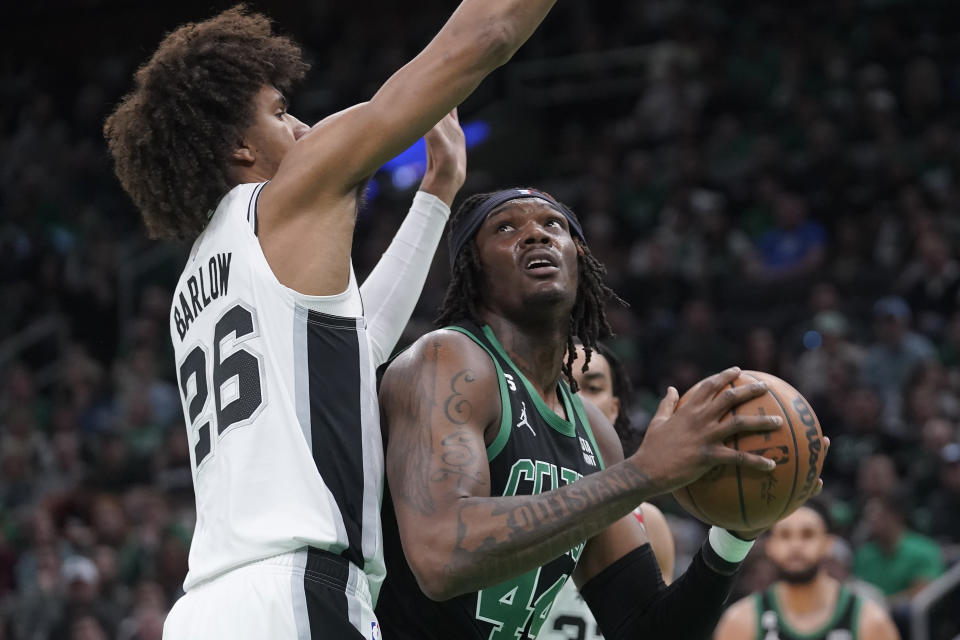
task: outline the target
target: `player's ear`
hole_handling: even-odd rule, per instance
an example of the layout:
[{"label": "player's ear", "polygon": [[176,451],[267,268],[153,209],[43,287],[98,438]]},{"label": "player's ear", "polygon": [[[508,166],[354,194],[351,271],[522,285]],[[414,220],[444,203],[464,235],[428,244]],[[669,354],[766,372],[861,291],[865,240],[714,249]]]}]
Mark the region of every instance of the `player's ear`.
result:
[{"label": "player's ear", "polygon": [[255,156],[253,150],[246,141],[239,141],[235,147],[231,154],[231,160],[233,163],[245,166],[249,166],[253,164],[255,160]]}]

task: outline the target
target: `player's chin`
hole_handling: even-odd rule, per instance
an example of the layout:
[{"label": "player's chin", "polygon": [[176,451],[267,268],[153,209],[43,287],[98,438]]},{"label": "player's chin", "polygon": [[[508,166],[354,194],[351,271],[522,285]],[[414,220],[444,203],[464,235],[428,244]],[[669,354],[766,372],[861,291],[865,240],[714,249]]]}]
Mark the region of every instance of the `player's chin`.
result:
[{"label": "player's chin", "polygon": [[778,567],[778,571],[780,579],[791,584],[805,584],[811,582],[817,575],[819,568],[819,564],[809,564],[805,565],[797,563],[792,565]]},{"label": "player's chin", "polygon": [[560,282],[552,281],[541,281],[527,288],[523,297],[525,306],[531,306],[536,305],[542,307],[551,307],[569,305],[575,300],[575,293],[571,296],[570,292]]}]

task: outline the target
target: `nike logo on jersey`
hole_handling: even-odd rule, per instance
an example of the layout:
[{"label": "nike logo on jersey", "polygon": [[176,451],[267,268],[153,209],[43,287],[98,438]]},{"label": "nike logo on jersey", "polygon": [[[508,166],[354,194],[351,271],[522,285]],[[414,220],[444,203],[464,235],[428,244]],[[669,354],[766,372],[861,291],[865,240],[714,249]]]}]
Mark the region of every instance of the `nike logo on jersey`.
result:
[{"label": "nike logo on jersey", "polygon": [[525,404],[522,400],[521,405],[522,409],[520,419],[515,426],[518,428],[526,426],[535,437],[536,433],[528,421],[526,408]]}]

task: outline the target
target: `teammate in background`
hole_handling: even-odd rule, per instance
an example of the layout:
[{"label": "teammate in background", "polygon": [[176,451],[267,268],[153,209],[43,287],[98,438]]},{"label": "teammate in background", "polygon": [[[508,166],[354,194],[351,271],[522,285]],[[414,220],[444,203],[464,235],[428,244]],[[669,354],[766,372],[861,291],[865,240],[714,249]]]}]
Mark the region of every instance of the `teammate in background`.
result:
[{"label": "teammate in background", "polygon": [[[165,638],[369,638],[380,634],[372,608],[384,575],[379,507],[383,483],[383,459],[375,385],[375,368],[389,356],[417,300],[452,200],[466,172],[462,135],[452,111],[488,73],[506,62],[546,15],[555,0],[464,0],[426,49],[396,73],[368,100],[309,127],[288,112],[285,93],[308,70],[297,44],[271,32],[269,20],[240,6],[170,33],[136,74],[134,88],[105,122],[105,133],[120,181],[142,213],[151,237],[196,239],[174,296],[170,322],[189,437],[198,515],[184,591],[165,623]],[[428,152],[431,171],[390,248],[361,288],[355,283],[350,256],[357,209],[366,180],[384,163],[434,127]]]},{"label": "teammate in background", "polygon": [[469,197],[454,216],[449,237],[453,275],[437,325],[456,325],[427,334],[388,366],[379,391],[387,446],[387,476],[392,500],[384,501],[384,529],[388,576],[377,610],[391,639],[536,638],[557,593],[571,573],[608,639],[644,637],[704,638],[712,631],[750,542],[716,528],[685,574],[666,588],[646,538],[631,511],[647,498],[687,484],[717,464],[738,464],[755,471],[770,471],[774,462],[721,444],[734,433],[770,431],[780,423],[776,416],[742,416],[719,421],[730,408],[765,392],[761,383],[724,390],[740,373],[735,367],[699,383],[679,411],[677,389],[669,388],[637,452],[625,460],[614,427],[592,403],[582,403],[569,386],[576,337],[591,351],[608,328],[602,304],[614,293],[603,283],[604,269],[588,249],[577,217],[549,195],[532,189],[512,189]]},{"label": "teammate in background", "polygon": [[[639,431],[631,429],[629,414],[631,387],[628,375],[620,360],[604,344],[598,344],[585,371],[586,352],[582,344],[576,344],[576,357],[571,367],[574,380],[579,388],[577,394],[593,403],[614,426],[625,455],[632,455],[639,446]],[[583,640],[602,637],[593,614],[580,595],[573,581],[568,579],[560,591],[538,636],[542,640]],[[669,585],[672,581],[675,559],[675,543],[663,513],[653,504],[645,502],[632,512],[649,538],[651,547],[665,584]]]},{"label": "teammate in background", "polygon": [[750,595],[731,606],[720,621],[715,634],[715,640],[894,640],[900,637],[895,625],[881,606],[872,601],[853,594],[843,585],[828,574],[824,565],[831,551],[833,538],[829,533],[826,513],[821,504],[813,500],[771,527],[766,544],[766,552],[780,573],[780,579],[766,592]]}]

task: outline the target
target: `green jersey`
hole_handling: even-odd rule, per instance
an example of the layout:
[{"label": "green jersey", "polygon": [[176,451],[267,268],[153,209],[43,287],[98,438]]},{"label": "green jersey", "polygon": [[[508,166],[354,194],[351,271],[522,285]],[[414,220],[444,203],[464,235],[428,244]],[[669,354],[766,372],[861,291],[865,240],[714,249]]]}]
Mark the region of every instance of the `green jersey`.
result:
[{"label": "green jersey", "polygon": [[[497,585],[443,602],[430,601],[420,590],[403,554],[391,501],[384,500],[384,541],[388,575],[377,605],[377,615],[385,637],[400,639],[514,640],[535,638],[562,586],[572,572],[583,549],[583,542],[544,565]],[[465,334],[491,356],[498,377],[501,407],[501,420],[496,437],[487,448],[492,496],[533,495],[563,486],[602,468],[603,463],[580,400],[562,379],[558,385],[558,395],[564,409],[563,417],[553,412],[511,360],[489,327],[466,324],[447,328]]]}]

